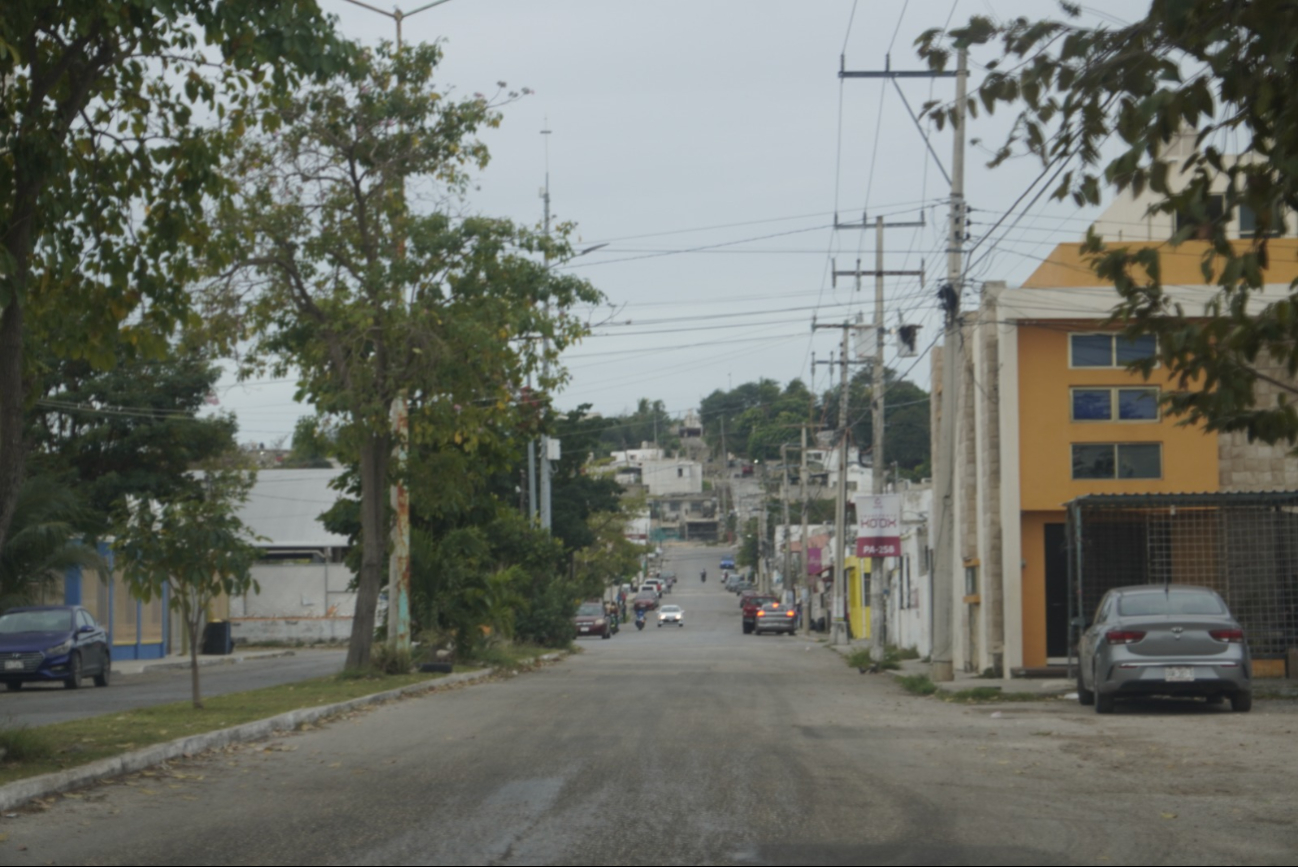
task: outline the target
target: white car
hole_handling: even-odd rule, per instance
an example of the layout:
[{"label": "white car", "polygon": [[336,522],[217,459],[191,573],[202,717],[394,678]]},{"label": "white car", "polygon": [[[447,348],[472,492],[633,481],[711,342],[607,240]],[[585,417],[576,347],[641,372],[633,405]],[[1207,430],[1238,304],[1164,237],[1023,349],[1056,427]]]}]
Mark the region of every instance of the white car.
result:
[{"label": "white car", "polygon": [[658,626],[660,627],[667,623],[674,623],[682,628],[684,624],[684,614],[683,610],[679,605],[663,605],[659,610],[658,619]]}]

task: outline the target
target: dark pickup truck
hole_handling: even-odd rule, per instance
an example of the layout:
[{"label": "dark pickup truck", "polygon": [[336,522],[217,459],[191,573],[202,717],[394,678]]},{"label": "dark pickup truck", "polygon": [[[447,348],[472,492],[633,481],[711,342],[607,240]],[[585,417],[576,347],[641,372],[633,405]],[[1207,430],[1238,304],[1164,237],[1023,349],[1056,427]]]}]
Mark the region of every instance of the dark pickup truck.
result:
[{"label": "dark pickup truck", "polygon": [[779,601],[778,597],[772,595],[754,594],[744,598],[742,605],[742,630],[744,635],[752,633],[756,622],[757,612],[763,605]]}]

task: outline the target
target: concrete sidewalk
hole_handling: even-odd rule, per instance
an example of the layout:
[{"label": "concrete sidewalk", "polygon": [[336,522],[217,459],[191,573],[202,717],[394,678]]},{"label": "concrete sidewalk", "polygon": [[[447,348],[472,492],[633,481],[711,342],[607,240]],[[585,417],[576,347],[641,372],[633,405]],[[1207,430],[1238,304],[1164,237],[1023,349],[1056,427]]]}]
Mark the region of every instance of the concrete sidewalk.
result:
[{"label": "concrete sidewalk", "polygon": [[[112,660],[112,675],[117,676],[133,675],[153,670],[188,669],[191,663],[190,656],[176,654],[158,659],[126,660]],[[252,660],[294,656],[297,652],[288,648],[281,650],[270,650],[238,652],[226,655],[199,655],[198,662],[200,666],[226,665],[239,663]]]},{"label": "concrete sidewalk", "polygon": [[[938,689],[947,692],[955,692],[982,687],[997,689],[1006,693],[1035,693],[1046,699],[1076,693],[1076,683],[1069,679],[1045,678],[1003,678],[995,679],[985,678],[971,672],[955,671],[953,680],[945,682],[934,682]],[[909,676],[920,675],[931,676],[931,664],[920,660],[905,660],[900,662],[901,670],[882,673]],[[845,657],[857,651],[870,649],[870,641],[852,641],[847,646],[833,646],[835,650]]]}]

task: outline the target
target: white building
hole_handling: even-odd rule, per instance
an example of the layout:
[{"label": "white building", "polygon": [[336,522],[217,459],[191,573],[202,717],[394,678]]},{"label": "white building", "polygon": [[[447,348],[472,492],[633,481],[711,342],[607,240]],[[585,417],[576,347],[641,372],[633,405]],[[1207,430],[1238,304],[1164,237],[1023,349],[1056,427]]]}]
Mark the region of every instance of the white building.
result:
[{"label": "white building", "polygon": [[343,641],[350,637],[356,593],[349,589],[355,574],[342,562],[350,543],[349,538],[327,531],[318,517],[336,503],[342,494],[329,486],[345,470],[327,469],[260,470],[248,499],[239,510],[238,517],[257,535],[265,538],[257,543],[264,553],[250,571],[260,590],[229,600],[233,639],[243,642],[274,641]]}]

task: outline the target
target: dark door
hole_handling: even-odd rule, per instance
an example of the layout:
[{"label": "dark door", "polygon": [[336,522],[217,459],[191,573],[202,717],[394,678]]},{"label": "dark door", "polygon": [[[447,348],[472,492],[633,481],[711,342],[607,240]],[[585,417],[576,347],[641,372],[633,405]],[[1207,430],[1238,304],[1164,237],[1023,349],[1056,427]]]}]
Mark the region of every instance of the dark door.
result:
[{"label": "dark door", "polygon": [[1069,655],[1069,632],[1067,550],[1064,523],[1051,523],[1045,525],[1046,648],[1048,657],[1065,657]]}]

